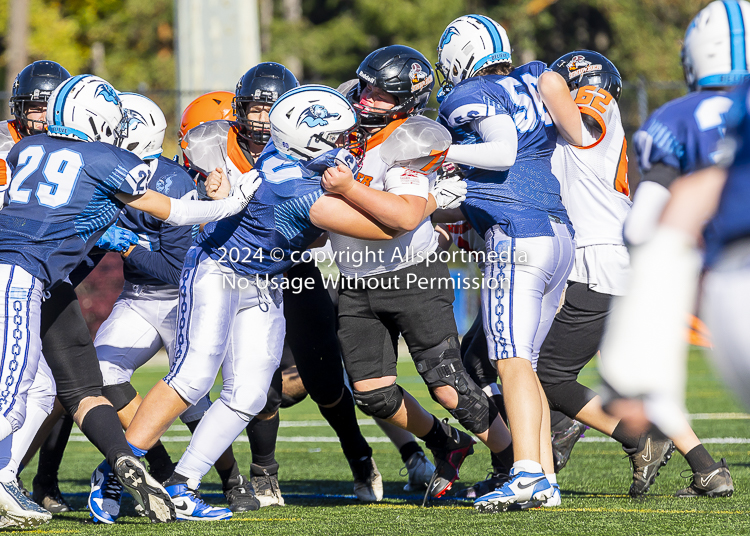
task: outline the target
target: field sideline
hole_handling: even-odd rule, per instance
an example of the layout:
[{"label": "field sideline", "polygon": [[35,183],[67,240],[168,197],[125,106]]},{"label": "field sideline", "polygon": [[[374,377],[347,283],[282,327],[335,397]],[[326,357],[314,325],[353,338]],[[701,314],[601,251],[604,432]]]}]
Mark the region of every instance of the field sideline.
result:
[{"label": "field sideline", "polygon": [[[376,426],[361,414],[362,433],[373,440],[374,458],[385,480],[386,501],[375,505],[361,505],[353,497],[350,471],[331,432],[309,398],[294,408],[283,410],[277,458],[281,466],[280,481],[288,506],[239,515],[227,522],[152,525],[134,515],[132,499],[124,500],[124,517],[114,526],[93,526],[85,509],[89,475],[102,457],[75,428],[61,471],[60,486],[78,512],[56,516],[50,524],[28,534],[190,534],[194,536],[251,534],[278,535],[410,534],[410,536],[444,534],[624,534],[750,534],[750,418],[726,390],[706,364],[699,350],[691,352],[688,406],[697,435],[706,440],[707,448],[715,458],[726,457],[734,478],[735,495],[728,499],[674,499],[670,495],[690,482],[680,477],[682,470],[689,477],[687,462],[676,452],[645,500],[633,500],[626,496],[630,481],[629,463],[618,445],[591,431],[576,447],[570,462],[559,476],[564,505],[557,509],[489,515],[478,515],[467,501],[440,500],[427,510],[418,506],[422,499],[401,491],[407,478],[399,475],[401,459]],[[423,405],[440,416],[448,415],[431,400],[410,362],[399,363],[400,381]],[[490,459],[486,448],[481,445],[465,463],[456,489],[484,478]],[[187,430],[178,422],[168,433],[165,443],[175,462],[186,445]],[[140,370],[133,381],[142,395],[166,372],[157,367]],[[201,489],[210,502],[223,502],[218,476],[212,470]],[[250,451],[244,435],[233,445],[244,473],[249,469]],[[36,458],[22,474],[23,481],[30,487],[36,465]],[[597,379],[594,368],[584,370],[584,383],[595,384]]]}]

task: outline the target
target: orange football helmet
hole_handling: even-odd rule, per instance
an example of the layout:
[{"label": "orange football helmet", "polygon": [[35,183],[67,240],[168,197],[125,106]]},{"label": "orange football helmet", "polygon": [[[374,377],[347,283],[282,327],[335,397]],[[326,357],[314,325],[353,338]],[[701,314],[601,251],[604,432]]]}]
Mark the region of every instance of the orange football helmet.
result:
[{"label": "orange football helmet", "polygon": [[181,118],[179,133],[180,141],[189,130],[205,122],[215,120],[224,120],[235,121],[236,117],[232,107],[232,102],[234,98],[234,93],[227,91],[215,91],[203,95],[197,98],[186,107]]}]

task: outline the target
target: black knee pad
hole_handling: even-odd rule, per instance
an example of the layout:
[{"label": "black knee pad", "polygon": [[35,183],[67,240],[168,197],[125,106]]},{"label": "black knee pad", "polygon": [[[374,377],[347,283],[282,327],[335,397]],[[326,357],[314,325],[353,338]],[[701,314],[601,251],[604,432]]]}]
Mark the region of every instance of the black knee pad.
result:
[{"label": "black knee pad", "polygon": [[394,416],[400,408],[403,402],[403,391],[401,387],[395,384],[365,392],[354,390],[353,395],[356,404],[366,415],[383,419],[388,419]]},{"label": "black knee pad", "polygon": [[102,395],[111,403],[114,408],[118,412],[124,408],[137,396],[137,392],[130,382],[120,384],[112,385],[102,387]]},{"label": "black knee pad", "polygon": [[438,345],[414,356],[414,361],[417,369],[430,391],[432,398],[439,402],[433,392],[435,388],[443,386],[451,386],[458,394],[458,404],[456,408],[448,410],[466,429],[476,434],[482,433],[487,430],[498,415],[498,411],[495,405],[469,376],[463,366],[461,359],[458,340],[455,336],[451,336]]}]

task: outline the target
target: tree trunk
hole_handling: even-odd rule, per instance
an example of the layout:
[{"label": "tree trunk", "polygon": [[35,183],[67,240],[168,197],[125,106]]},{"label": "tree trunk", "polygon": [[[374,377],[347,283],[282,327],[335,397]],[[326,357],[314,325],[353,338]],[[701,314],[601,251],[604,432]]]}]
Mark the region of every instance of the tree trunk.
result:
[{"label": "tree trunk", "polygon": [[[7,57],[8,61],[6,68],[6,90],[10,93],[12,90],[13,83],[17,75],[28,63],[28,58],[27,43],[29,31],[28,24],[28,17],[30,4],[30,0],[10,0],[9,28],[6,38]],[[8,108],[5,108],[6,117],[10,117]]]}]

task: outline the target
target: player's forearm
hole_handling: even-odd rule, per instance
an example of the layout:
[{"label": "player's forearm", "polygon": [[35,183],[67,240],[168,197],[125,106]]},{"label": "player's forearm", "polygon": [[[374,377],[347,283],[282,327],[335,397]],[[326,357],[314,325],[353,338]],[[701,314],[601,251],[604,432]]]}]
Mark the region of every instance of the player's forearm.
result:
[{"label": "player's forearm", "polygon": [[366,240],[386,240],[399,236],[403,232],[386,227],[361,209],[339,195],[328,194],[322,196],[311,207],[309,215],[311,222],[317,227],[338,234]]},{"label": "player's forearm", "polygon": [[118,198],[129,206],[147,213],[171,225],[179,226],[192,225],[198,225],[202,223],[220,220],[238,213],[246,206],[238,198],[230,197],[221,200],[208,202],[182,199],[174,199],[148,189],[145,194],[138,196],[132,196],[118,193]]},{"label": "player's forearm", "polygon": [[569,143],[578,146],[583,145],[583,125],[580,112],[572,97],[565,81],[558,73],[549,71],[542,74],[538,81],[538,89],[544,104],[550,114],[559,134]]},{"label": "player's forearm", "polygon": [[416,228],[424,219],[426,201],[422,198],[415,196],[401,196],[388,192],[373,189],[360,183],[355,183],[351,189],[346,193],[344,197],[371,215],[388,228],[401,231],[410,231]]}]

